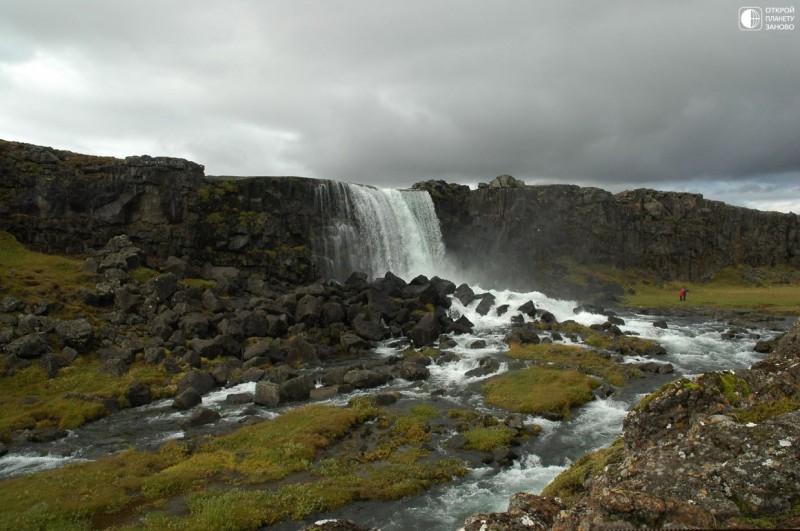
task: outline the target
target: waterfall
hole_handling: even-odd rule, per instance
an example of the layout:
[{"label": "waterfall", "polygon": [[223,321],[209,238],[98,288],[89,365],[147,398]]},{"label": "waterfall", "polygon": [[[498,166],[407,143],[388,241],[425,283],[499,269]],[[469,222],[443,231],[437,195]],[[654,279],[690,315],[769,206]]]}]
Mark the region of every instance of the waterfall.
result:
[{"label": "waterfall", "polygon": [[316,240],[317,262],[321,275],[343,281],[354,271],[365,272],[372,280],[390,271],[407,280],[421,274],[434,276],[444,254],[444,246],[438,220],[429,193],[424,191],[388,189],[330,181],[326,181],[315,190],[315,206],[322,216],[323,234]]}]

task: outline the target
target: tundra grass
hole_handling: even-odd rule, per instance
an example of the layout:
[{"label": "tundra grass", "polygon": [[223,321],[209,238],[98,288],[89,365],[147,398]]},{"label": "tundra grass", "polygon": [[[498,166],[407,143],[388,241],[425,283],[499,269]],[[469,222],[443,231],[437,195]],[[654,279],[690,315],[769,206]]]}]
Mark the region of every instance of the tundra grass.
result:
[{"label": "tundra grass", "polygon": [[489,379],[482,389],[486,403],[514,411],[545,416],[551,418],[569,418],[570,408],[584,404],[592,399],[592,392],[601,382],[597,379],[574,370],[561,370],[536,366],[525,369],[510,372]]},{"label": "tundra grass", "polygon": [[49,255],[28,250],[9,233],[0,230],[0,285],[3,289],[0,296],[12,295],[28,303],[37,302],[43,300],[60,302],[64,307],[65,314],[75,313],[84,309],[76,301],[74,294],[81,287],[92,288],[92,275],[82,270],[83,262],[78,259],[54,255]]},{"label": "tundra grass", "polygon": [[463,434],[467,441],[466,448],[485,452],[489,452],[495,449],[502,448],[506,448],[510,445],[514,435],[513,430],[507,426],[499,425],[497,426],[483,427],[471,429]]},{"label": "tundra grass", "polygon": [[558,497],[568,506],[572,505],[578,495],[584,491],[583,486],[587,479],[600,473],[610,464],[620,463],[624,457],[624,443],[621,436],[608,447],[594,451],[580,458],[567,469],[556,477],[551,483],[544,488],[541,494],[545,496]]},{"label": "tundra grass", "polygon": [[599,377],[615,386],[621,386],[631,379],[641,377],[643,373],[638,369],[629,365],[616,363],[592,350],[573,345],[566,345],[554,343],[524,344],[512,343],[509,348],[508,356],[514,359],[529,360],[541,365],[564,369],[573,369],[583,373]]},{"label": "tundra grass", "polygon": [[[415,414],[386,417],[368,398],[356,399],[346,408],[314,404],[291,410],[273,420],[264,421],[192,446],[172,440],[155,453],[131,450],[93,462],[76,464],[0,483],[0,529],[50,528],[77,529],[104,527],[147,529],[254,529],[283,520],[303,518],[315,512],[331,510],[356,500],[389,500],[418,493],[431,486],[467,472],[460,463],[453,460],[434,460],[425,446],[414,441],[415,432],[397,429],[399,419],[410,419],[422,428],[428,415]],[[355,430],[377,415],[378,434],[389,450],[380,458],[365,459]]]},{"label": "tundra grass", "polygon": [[62,368],[55,378],[49,379],[41,367],[35,365],[16,371],[15,375],[0,377],[0,439],[8,439],[13,430],[55,426],[66,429],[75,428],[89,421],[103,417],[110,412],[106,400],[113,402],[122,407],[127,405],[125,395],[131,383],[136,380],[150,387],[155,398],[170,396],[174,392],[173,377],[167,373],[161,365],[134,364],[124,376],[118,377],[100,371],[101,362],[95,357],[80,357],[70,366]]}]

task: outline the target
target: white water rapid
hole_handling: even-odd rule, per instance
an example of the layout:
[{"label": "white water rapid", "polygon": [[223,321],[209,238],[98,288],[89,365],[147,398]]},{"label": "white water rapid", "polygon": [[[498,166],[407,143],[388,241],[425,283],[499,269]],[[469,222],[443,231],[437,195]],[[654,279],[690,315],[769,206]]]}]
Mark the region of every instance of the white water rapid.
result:
[{"label": "white water rapid", "polygon": [[318,266],[323,276],[343,281],[354,271],[364,272],[372,279],[390,272],[408,280],[420,274],[431,276],[442,273],[440,268],[444,253],[441,231],[431,198],[426,191],[388,189],[330,181],[325,181],[315,192],[316,207],[323,217],[324,234],[317,242]]}]

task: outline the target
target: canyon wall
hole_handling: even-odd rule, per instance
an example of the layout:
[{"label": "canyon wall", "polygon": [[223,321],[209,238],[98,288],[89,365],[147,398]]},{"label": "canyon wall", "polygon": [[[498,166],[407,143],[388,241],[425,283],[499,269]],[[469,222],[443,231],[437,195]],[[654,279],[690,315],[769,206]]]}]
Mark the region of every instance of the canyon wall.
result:
[{"label": "canyon wall", "polygon": [[433,181],[417,183],[415,189],[429,190],[437,210],[448,255],[455,262],[471,269],[482,282],[497,281],[508,287],[547,287],[548,283],[557,283],[568,271],[570,264],[599,265],[647,270],[664,279],[705,280],[725,266],[744,264],[753,266],[800,265],[800,228],[797,215],[742,208],[704,199],[700,194],[664,192],[641,189],[614,194],[597,188],[562,185],[526,186],[508,176],[500,176],[489,185],[472,190],[465,186]]},{"label": "canyon wall", "polygon": [[[291,282],[307,282],[319,277],[314,251],[326,230],[315,192],[324,181],[294,177],[224,178],[205,177],[203,166],[181,159],[142,156],[123,159],[82,155],[28,144],[0,141],[0,227],[35,249],[47,252],[77,254],[103,245],[114,235],[125,233],[145,252],[153,266],[170,255],[190,257],[192,261],[258,269],[274,278]],[[704,280],[728,265],[776,266],[782,263],[800,267],[800,231],[797,215],[746,209],[708,200],[696,194],[636,190],[613,194],[601,189],[568,185],[526,186],[507,175],[477,189],[431,180],[414,186],[431,194],[441,225],[448,260],[485,287],[539,289],[553,293],[569,288],[570,265],[599,265],[647,270],[664,279]]]}]

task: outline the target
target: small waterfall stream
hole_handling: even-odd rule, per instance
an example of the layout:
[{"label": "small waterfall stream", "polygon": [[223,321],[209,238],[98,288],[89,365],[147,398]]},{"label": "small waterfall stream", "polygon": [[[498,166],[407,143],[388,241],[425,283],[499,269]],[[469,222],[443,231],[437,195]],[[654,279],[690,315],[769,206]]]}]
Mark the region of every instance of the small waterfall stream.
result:
[{"label": "small waterfall stream", "polygon": [[323,234],[315,243],[318,259],[318,266],[323,276],[343,281],[354,271],[364,272],[372,279],[390,272],[408,280],[420,274],[431,276],[441,272],[439,267],[444,255],[444,246],[438,220],[429,193],[424,191],[387,189],[332,181],[328,181],[316,189],[315,205],[323,219]]}]

